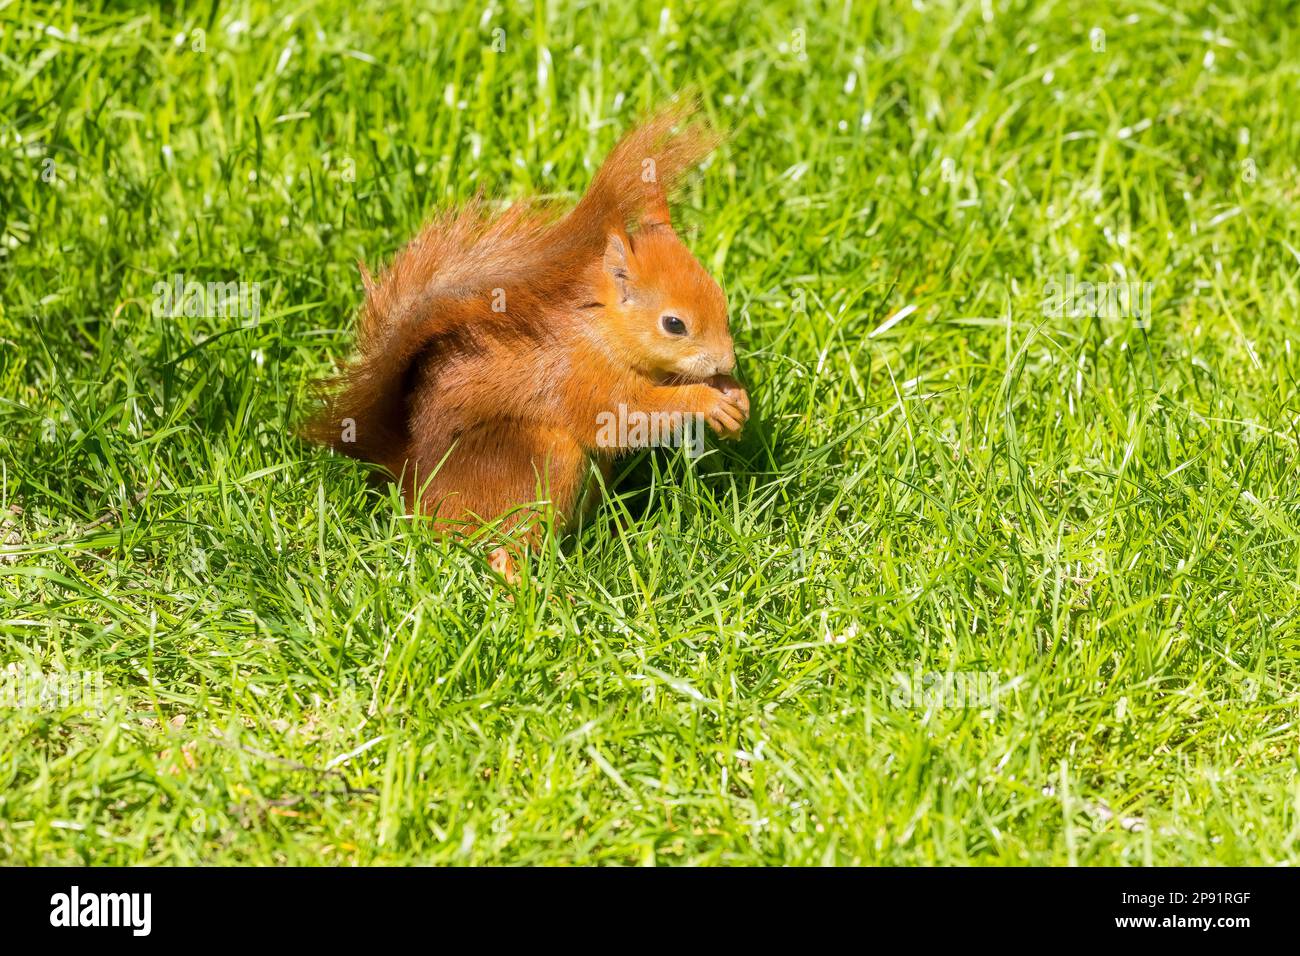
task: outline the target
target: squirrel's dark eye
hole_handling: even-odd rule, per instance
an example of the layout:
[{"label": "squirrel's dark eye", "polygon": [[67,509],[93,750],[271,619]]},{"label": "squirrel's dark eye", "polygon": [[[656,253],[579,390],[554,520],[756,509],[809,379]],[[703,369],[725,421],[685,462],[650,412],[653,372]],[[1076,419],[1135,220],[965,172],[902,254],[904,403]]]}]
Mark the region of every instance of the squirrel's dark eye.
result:
[{"label": "squirrel's dark eye", "polygon": [[661,320],[664,330],[673,335],[685,335],[687,331],[685,323],[678,317],[671,315],[664,315]]}]

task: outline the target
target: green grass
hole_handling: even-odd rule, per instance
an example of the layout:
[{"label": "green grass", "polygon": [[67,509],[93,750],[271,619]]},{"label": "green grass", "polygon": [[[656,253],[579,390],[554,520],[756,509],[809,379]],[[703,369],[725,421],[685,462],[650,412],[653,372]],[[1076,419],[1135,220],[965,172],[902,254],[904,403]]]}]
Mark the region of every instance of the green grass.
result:
[{"label": "green grass", "polygon": [[[1300,443],[1296,345],[1300,337],[1300,40],[1294,5],[1264,2],[1078,4],[1059,2],[670,3],[434,4],[436,12],[342,0],[145,5],[0,1],[0,661],[11,691],[0,715],[0,861],[11,863],[1280,864],[1299,858]],[[685,191],[678,216],[688,242],[729,291],[742,373],[757,407],[744,440],[692,464],[663,451],[634,458],[595,523],[542,555],[514,600],[488,582],[482,555],[438,540],[358,464],[301,444],[294,429],[311,408],[309,384],[345,352],[361,289],[355,262],[381,263],[439,206],[473,195],[577,194],[620,131],[675,90],[694,88],[730,141]],[[154,284],[174,276],[259,284],[261,319],[153,315]],[[1049,313],[1044,289],[1065,279],[1151,282],[1150,322]],[[905,706],[895,675],[993,673],[997,706]],[[14,695],[15,675],[102,672],[104,699],[59,703]]]}]

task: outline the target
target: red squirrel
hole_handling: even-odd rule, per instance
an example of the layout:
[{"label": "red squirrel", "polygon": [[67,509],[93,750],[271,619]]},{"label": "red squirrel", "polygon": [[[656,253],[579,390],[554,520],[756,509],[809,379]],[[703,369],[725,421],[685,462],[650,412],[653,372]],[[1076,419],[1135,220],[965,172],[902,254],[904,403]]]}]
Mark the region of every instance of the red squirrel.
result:
[{"label": "red squirrel", "polygon": [[[606,159],[577,205],[561,217],[532,201],[519,202],[493,217],[480,199],[433,219],[376,280],[361,266],[367,296],[359,320],[356,358],[325,386],[325,407],[306,429],[308,437],[349,455],[382,465],[400,479],[405,501],[450,534],[466,534],[502,518],[500,527],[524,543],[536,542],[538,506],[551,508],[560,528],[589,507],[588,482],[595,468],[607,483],[614,458],[625,448],[613,447],[599,425],[614,413],[707,424],[722,438],[738,438],[750,412],[748,395],[733,377],[735,358],[724,292],[676,235],[666,199],[679,175],[709,154],[717,139],[685,106],[662,111],[623,137]],[[498,547],[489,563],[510,581],[517,580],[516,549]]]}]

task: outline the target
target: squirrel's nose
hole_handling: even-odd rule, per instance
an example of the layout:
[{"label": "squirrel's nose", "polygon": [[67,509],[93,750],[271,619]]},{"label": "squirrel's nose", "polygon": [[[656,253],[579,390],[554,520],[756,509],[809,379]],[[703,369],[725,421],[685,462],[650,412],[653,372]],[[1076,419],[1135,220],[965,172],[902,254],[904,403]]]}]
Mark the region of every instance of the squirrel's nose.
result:
[{"label": "squirrel's nose", "polygon": [[722,359],[716,362],[715,367],[715,374],[729,375],[735,370],[736,360],[734,350],[732,350]]}]

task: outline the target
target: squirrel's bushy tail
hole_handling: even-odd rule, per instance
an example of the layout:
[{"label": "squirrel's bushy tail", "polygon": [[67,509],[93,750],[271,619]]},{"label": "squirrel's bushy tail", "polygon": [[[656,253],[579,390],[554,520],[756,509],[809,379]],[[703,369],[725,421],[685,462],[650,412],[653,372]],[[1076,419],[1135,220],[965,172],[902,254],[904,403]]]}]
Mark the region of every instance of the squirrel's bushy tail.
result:
[{"label": "squirrel's bushy tail", "polygon": [[356,358],[335,377],[321,384],[325,406],[304,428],[304,437],[350,455],[382,464],[397,473],[404,463],[409,442],[407,397],[416,360],[437,347],[438,340],[478,323],[500,321],[527,323],[532,317],[514,310],[496,314],[491,307],[494,295],[504,294],[505,302],[564,304],[593,260],[602,254],[610,232],[667,222],[666,200],[682,173],[703,159],[716,146],[719,137],[708,127],[694,120],[695,102],[688,100],[661,110],[624,136],[609,154],[578,204],[561,219],[529,202],[519,202],[493,218],[481,198],[434,219],[376,279],[361,266],[367,296],[358,321]]},{"label": "squirrel's bushy tail", "polygon": [[655,221],[667,211],[662,208],[683,173],[704,159],[718,143],[719,137],[711,128],[694,120],[696,105],[692,99],[662,109],[624,136],[605,159],[580,202],[556,228],[560,232],[591,243],[602,252],[609,230]]},{"label": "squirrel's bushy tail", "polygon": [[479,197],[460,209],[436,216],[376,279],[362,263],[360,268],[366,296],[357,321],[356,356],[334,376],[316,385],[324,406],[302,428],[303,437],[349,455],[386,466],[397,475],[401,471],[409,438],[407,397],[417,359],[444,337],[491,313],[491,290],[514,288],[528,277],[528,262],[536,255],[537,239],[550,219],[526,202],[517,203],[493,219]]}]

